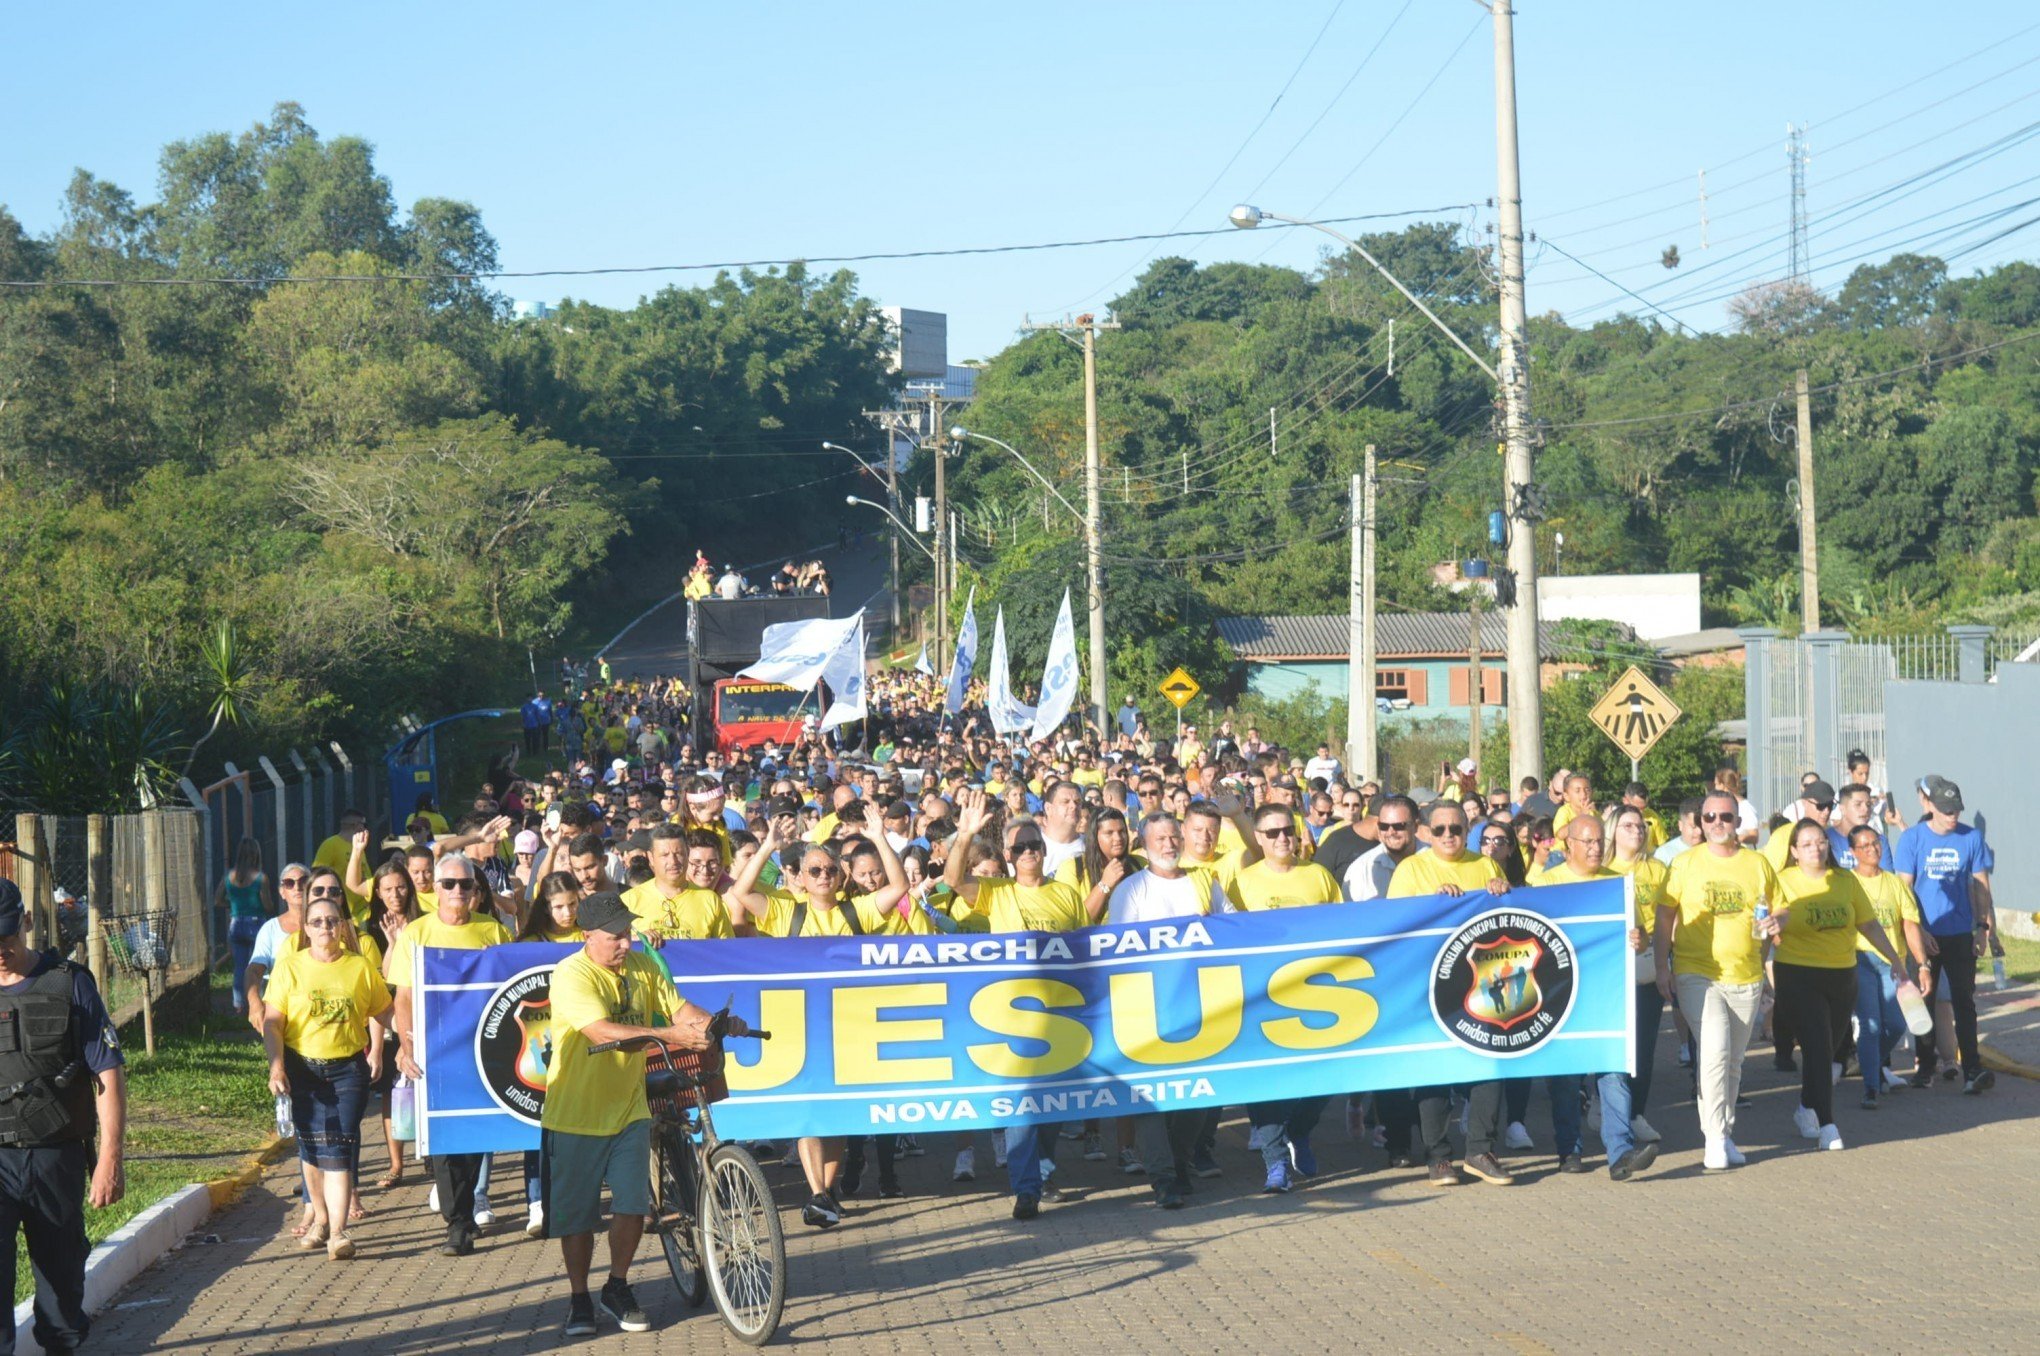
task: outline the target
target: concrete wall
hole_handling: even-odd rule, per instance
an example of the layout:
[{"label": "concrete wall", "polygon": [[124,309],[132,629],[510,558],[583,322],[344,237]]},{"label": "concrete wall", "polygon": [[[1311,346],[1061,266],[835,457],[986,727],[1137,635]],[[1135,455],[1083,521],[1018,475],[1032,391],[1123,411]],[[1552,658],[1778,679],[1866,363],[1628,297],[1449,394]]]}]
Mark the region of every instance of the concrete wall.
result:
[{"label": "concrete wall", "polygon": [[1697,632],[1701,627],[1700,576],[1696,573],[1624,575],[1548,575],[1539,579],[1539,607],[1541,620],[1584,619],[1626,623],[1645,641]]},{"label": "concrete wall", "polygon": [[2023,824],[2035,766],[2040,768],[2040,663],[2001,663],[1992,682],[1893,681],[1885,684],[1886,747],[1891,783],[1898,807],[1909,823],[1921,814],[1914,785],[1929,773],[1944,776],[1961,786],[1966,806],[1962,819],[1982,828],[1996,856],[1994,883],[1999,922],[2009,936],[2040,937],[2031,915],[2040,908],[2040,837]]}]

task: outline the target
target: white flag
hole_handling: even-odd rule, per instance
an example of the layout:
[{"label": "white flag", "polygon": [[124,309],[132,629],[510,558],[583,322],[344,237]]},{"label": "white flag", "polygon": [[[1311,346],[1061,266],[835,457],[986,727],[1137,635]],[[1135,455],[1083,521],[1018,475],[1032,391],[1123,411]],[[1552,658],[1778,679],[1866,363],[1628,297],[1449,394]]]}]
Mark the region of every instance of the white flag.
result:
[{"label": "white flag", "polygon": [[995,617],[995,627],[989,674],[988,711],[995,730],[1002,735],[1015,733],[1028,727],[1035,714],[1034,709],[1018,701],[1011,689],[1008,672],[1008,654],[1001,606]]},{"label": "white flag", "polygon": [[1029,738],[1035,742],[1049,738],[1062,723],[1070,711],[1077,688],[1077,660],[1069,593],[1066,589],[1053,631],[1040,690],[1040,703]]},{"label": "white flag", "polygon": [[866,714],[865,695],[865,641],[861,608],[856,618],[857,625],[849,640],[832,655],[821,676],[834,698],[821,720],[821,728],[826,730],[839,725],[864,719]]},{"label": "white flag", "polygon": [[967,596],[966,612],[958,633],[945,703],[945,711],[951,715],[961,711],[964,705],[969,681],[975,664],[978,639],[978,629],[974,613],[974,584]]},{"label": "white flag", "polygon": [[804,691],[814,689],[834,655],[861,634],[863,609],[851,617],[837,620],[819,619],[770,625],[762,632],[760,660],[739,671],[739,676],[780,684]]},{"label": "white flag", "polygon": [[935,672],[929,659],[927,643],[924,640],[913,670],[927,676],[934,676]]}]

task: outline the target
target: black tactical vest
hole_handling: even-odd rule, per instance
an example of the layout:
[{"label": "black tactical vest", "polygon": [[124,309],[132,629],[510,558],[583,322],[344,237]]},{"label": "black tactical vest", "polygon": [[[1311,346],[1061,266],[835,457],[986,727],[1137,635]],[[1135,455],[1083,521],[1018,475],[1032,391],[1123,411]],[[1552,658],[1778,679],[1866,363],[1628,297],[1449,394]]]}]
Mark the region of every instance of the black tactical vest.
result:
[{"label": "black tactical vest", "polygon": [[0,1147],[42,1146],[89,1138],[95,1123],[91,1083],[79,1061],[83,1035],[72,1031],[71,1003],[76,965],[60,961],[35,977],[19,993],[0,993]]}]

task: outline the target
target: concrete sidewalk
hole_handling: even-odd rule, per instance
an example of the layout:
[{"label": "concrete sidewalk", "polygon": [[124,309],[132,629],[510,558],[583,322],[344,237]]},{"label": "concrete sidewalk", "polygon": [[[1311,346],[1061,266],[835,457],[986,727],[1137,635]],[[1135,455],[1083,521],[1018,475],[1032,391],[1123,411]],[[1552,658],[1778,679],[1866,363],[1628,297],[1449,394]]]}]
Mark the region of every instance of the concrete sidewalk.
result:
[{"label": "concrete sidewalk", "polygon": [[1977,994],[1980,1039],[1984,1045],[1985,1063],[2001,1072],[2040,1080],[2040,986],[2015,984],[2003,992],[1995,991],[1986,978],[1980,979]]}]

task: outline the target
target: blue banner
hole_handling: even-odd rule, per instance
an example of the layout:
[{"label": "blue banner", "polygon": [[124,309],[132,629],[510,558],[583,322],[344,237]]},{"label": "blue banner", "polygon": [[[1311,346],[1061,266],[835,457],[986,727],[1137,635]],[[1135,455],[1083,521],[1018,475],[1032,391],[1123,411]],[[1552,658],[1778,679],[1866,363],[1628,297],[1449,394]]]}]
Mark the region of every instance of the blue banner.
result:
[{"label": "blue banner", "polygon": [[[773,1033],[771,1041],[730,1043],[729,1098],[714,1109],[718,1133],[739,1140],[989,1127],[1489,1079],[1634,1070],[1629,880],[1621,879],[1532,890],[1322,906],[1040,934],[674,942],[662,948],[681,994],[706,1009],[724,1006]],[[546,977],[568,947],[522,943],[480,951],[425,950],[417,1016],[428,1066],[420,1112],[423,1153],[535,1148],[551,1048]]]}]

